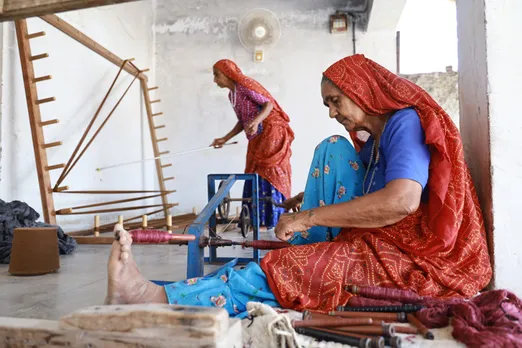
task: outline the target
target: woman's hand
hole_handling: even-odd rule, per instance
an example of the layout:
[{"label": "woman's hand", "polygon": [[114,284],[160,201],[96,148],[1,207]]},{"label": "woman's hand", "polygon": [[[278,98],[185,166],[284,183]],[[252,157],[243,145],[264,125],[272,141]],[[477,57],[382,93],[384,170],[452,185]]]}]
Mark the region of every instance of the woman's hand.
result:
[{"label": "woman's hand", "polygon": [[293,236],[295,232],[302,232],[306,231],[312,227],[311,218],[314,215],[313,210],[290,214],[285,214],[281,216],[278,223],[275,228],[275,234],[277,238],[283,241],[287,241]]},{"label": "woman's hand", "polygon": [[209,146],[216,148],[222,148],[224,144],[228,141],[225,137],[221,138],[218,138],[214,139],[213,143]]},{"label": "woman's hand", "polygon": [[256,134],[258,130],[259,126],[260,123],[254,119],[246,128],[245,131],[247,134],[247,135],[251,136]]},{"label": "woman's hand", "polygon": [[303,201],[303,193],[301,193],[291,198],[286,200],[280,205],[279,206],[283,208],[288,212],[290,211],[295,212],[299,212]]}]

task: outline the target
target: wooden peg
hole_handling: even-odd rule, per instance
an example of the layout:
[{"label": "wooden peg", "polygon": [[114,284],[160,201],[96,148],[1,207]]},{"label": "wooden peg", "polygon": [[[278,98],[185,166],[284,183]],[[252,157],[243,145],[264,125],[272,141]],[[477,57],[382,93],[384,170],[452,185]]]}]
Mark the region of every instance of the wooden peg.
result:
[{"label": "wooden peg", "polygon": [[67,215],[72,213],[73,211],[73,209],[71,208],[63,208],[65,209],[60,209],[56,211],[56,214],[59,215]]},{"label": "wooden peg", "polygon": [[55,192],[60,192],[65,191],[69,189],[69,186],[62,186],[55,189],[52,189],[49,191],[50,193]]},{"label": "wooden peg", "polygon": [[158,141],[156,142],[161,142],[166,141],[169,139],[167,138],[161,138],[156,140]]},{"label": "wooden peg", "polygon": [[50,125],[59,123],[59,120],[57,119],[52,119],[54,120],[50,120],[42,122],[40,124],[41,127]]},{"label": "wooden peg", "polygon": [[36,101],[36,104],[42,104],[55,101],[57,99],[54,97],[50,97],[48,98],[47,98],[39,100]]},{"label": "wooden peg", "polygon": [[52,75],[44,75],[46,76],[37,77],[39,78],[34,78],[33,81],[35,83],[44,81],[52,79]]},{"label": "wooden peg", "polygon": [[170,167],[173,165],[171,164],[164,164],[166,165],[162,165],[161,168],[165,168]]},{"label": "wooden peg", "polygon": [[238,206],[236,206],[236,215],[239,216],[240,214],[240,210]]},{"label": "wooden peg", "polygon": [[131,58],[127,59],[127,62],[130,62],[135,61],[135,58]]},{"label": "wooden peg", "polygon": [[147,68],[139,71],[141,72],[139,73],[143,73],[151,71],[149,70],[151,69]]},{"label": "wooden peg", "polygon": [[169,178],[165,178],[164,181],[174,180],[176,178],[172,177],[167,177]]},{"label": "wooden peg", "polygon": [[44,54],[41,54],[29,57],[29,60],[32,61],[38,60],[46,58],[47,58],[50,56],[46,53],[42,53]]},{"label": "wooden peg", "polygon": [[142,218],[142,229],[145,229],[143,230],[147,229],[148,225],[147,219],[147,215],[143,215]]},{"label": "wooden peg", "polygon": [[159,87],[157,86],[153,87],[152,87],[148,89],[150,91],[159,89]]},{"label": "wooden peg", "polygon": [[161,102],[161,99],[157,99],[159,100],[153,100],[150,102],[151,104]]},{"label": "wooden peg", "polygon": [[169,213],[169,215],[167,215],[167,229],[168,233],[172,234],[172,217]]},{"label": "wooden peg", "polygon": [[65,163],[62,163],[60,164],[48,166],[45,167],[46,170],[49,171],[57,169],[63,168],[65,167]]},{"label": "wooden peg", "polygon": [[170,153],[170,151],[163,151],[165,152],[160,152],[159,154],[160,156],[163,155]]},{"label": "wooden peg", "polygon": [[155,116],[159,116],[163,115],[163,112],[159,112],[159,113],[152,114],[153,118]]},{"label": "wooden peg", "polygon": [[47,33],[43,31],[39,31],[41,32],[38,32],[30,34],[27,35],[27,39],[33,39],[39,37],[45,36],[46,34]]},{"label": "wooden peg", "polygon": [[56,142],[49,143],[45,144],[42,144],[42,148],[46,149],[49,148],[59,146],[63,145],[62,144],[61,140]]},{"label": "wooden peg", "polygon": [[193,211],[192,209],[194,215],[197,215],[197,212],[196,207],[193,207]]},{"label": "wooden peg", "polygon": [[118,225],[119,223],[122,227],[123,229],[124,227],[124,222],[123,217],[124,216],[120,215],[118,217]]},{"label": "wooden peg", "polygon": [[157,126],[154,128],[155,130],[164,128],[167,126],[163,125],[159,125],[161,126]]},{"label": "wooden peg", "polygon": [[94,218],[94,235],[95,237],[99,237],[100,233],[100,222],[99,215],[95,215]]}]

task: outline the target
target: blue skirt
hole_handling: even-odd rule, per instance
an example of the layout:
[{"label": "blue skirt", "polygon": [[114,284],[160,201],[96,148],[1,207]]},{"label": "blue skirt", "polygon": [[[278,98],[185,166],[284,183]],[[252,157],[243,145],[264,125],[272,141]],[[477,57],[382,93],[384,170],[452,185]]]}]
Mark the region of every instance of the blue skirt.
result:
[{"label": "blue skirt", "polygon": [[[264,226],[269,229],[273,228],[277,225],[280,216],[284,213],[284,209],[276,206],[271,201],[280,204],[287,199],[269,182],[265,178],[259,177],[259,184],[258,190],[259,194],[259,198],[267,198],[273,200],[260,200],[259,205],[259,212],[260,226]],[[252,188],[250,183],[246,181],[243,191],[243,198],[252,198]],[[252,203],[246,203],[250,212],[250,216],[252,216]]]}]

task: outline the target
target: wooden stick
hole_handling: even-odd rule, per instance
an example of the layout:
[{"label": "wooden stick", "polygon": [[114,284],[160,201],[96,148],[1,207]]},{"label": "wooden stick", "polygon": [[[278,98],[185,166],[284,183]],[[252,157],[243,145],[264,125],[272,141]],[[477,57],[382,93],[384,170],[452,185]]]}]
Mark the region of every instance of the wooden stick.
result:
[{"label": "wooden stick", "polygon": [[158,112],[160,113],[155,113],[151,115],[153,116],[160,116],[164,114],[163,112]]},{"label": "wooden stick", "polygon": [[123,217],[124,216],[120,215],[118,217],[118,224],[120,224],[123,228],[124,222]]},{"label": "wooden stick", "polygon": [[155,130],[164,128],[167,126],[163,125],[158,126],[154,127]]},{"label": "wooden stick", "polygon": [[56,214],[59,215],[64,215],[72,213],[74,211],[70,208],[63,208],[65,209],[60,209],[56,211]]},{"label": "wooden stick", "polygon": [[413,326],[417,328],[419,332],[423,337],[427,339],[432,340],[434,339],[434,336],[432,332],[413,315],[415,314],[408,313],[407,316],[408,322]]},{"label": "wooden stick", "polygon": [[[83,215],[94,214],[105,213],[123,211],[136,210],[154,207],[164,206],[161,204],[157,204],[155,205],[150,205],[140,206],[130,207],[116,208],[100,210],[96,210],[80,212],[75,212],[67,214],[59,214],[62,215]],[[178,203],[168,204],[168,208],[171,208],[178,205]]]},{"label": "wooden stick", "polygon": [[167,215],[167,227],[166,225],[167,230],[171,235],[172,233],[172,217],[169,213],[169,215]]},{"label": "wooden stick", "polygon": [[143,74],[132,64],[126,64],[126,61],[120,58],[86,35],[59,17],[53,14],[49,15],[41,16],[40,18],[57,29],[61,31],[72,38],[112,63],[119,67],[123,65],[124,66],[124,70],[133,75],[139,74],[139,79],[147,81],[147,76]]},{"label": "wooden stick", "polygon": [[165,178],[164,181],[174,180],[176,178],[174,177],[167,177],[169,178]]},{"label": "wooden stick", "polygon": [[46,35],[46,32],[42,31],[38,32],[37,32],[30,34],[27,35],[27,39],[32,39],[44,36]]},{"label": "wooden stick", "polygon": [[50,166],[46,166],[45,170],[49,171],[57,169],[63,168],[65,167],[65,163],[61,163],[63,164],[52,165]]},{"label": "wooden stick", "polygon": [[33,82],[36,83],[48,80],[51,80],[52,79],[52,75],[44,75],[46,76],[42,76],[37,78],[33,78]]},{"label": "wooden stick", "polygon": [[166,164],[161,166],[163,168],[171,167],[173,165],[171,164]]},{"label": "wooden stick", "polygon": [[159,87],[157,86],[153,87],[147,89],[150,91],[159,89]]},{"label": "wooden stick", "polygon": [[125,60],[128,62],[136,61],[135,60],[135,58],[134,57],[133,58],[129,58]]},{"label": "wooden stick", "polygon": [[60,192],[65,191],[69,189],[69,186],[60,186],[62,187],[57,187],[50,190],[52,192]]},{"label": "wooden stick", "polygon": [[42,104],[50,102],[53,102],[57,99],[54,97],[48,97],[50,98],[46,98],[39,100],[38,99],[35,103],[39,105]]},{"label": "wooden stick", "polygon": [[45,149],[53,147],[60,146],[62,145],[62,142],[61,141],[57,141],[57,142],[48,143],[44,144],[42,144],[42,148]]},{"label": "wooden stick", "polygon": [[99,215],[95,215],[94,218],[94,233],[95,237],[99,237],[100,232],[99,229],[100,222]]},{"label": "wooden stick", "polygon": [[325,327],[329,328],[338,327],[359,326],[364,325],[371,325],[373,319],[369,318],[329,318],[327,319],[320,319],[298,320],[292,320],[292,325],[294,328],[305,327]]},{"label": "wooden stick", "polygon": [[130,198],[126,199],[110,201],[106,202],[99,203],[95,203],[87,205],[71,207],[70,210],[75,209],[73,210],[81,209],[90,208],[94,207],[110,205],[124,203],[141,200],[158,197],[169,194],[170,194],[176,191],[168,191],[166,192],[147,196]]},{"label": "wooden stick", "polygon": [[147,229],[148,226],[147,221],[147,215],[143,215],[142,218],[142,229]]},{"label": "wooden stick", "polygon": [[63,193],[82,194],[126,194],[147,193],[169,193],[176,192],[176,190],[123,190],[86,190],[82,191],[68,191]]},{"label": "wooden stick", "polygon": [[50,125],[59,123],[59,120],[58,119],[54,119],[52,120],[51,120],[40,122],[40,125],[41,127]]},{"label": "wooden stick", "polygon": [[160,152],[159,155],[161,156],[167,154],[171,153],[169,152],[171,151],[163,151],[165,152]]},{"label": "wooden stick", "polygon": [[159,100],[154,100],[150,101],[150,104],[152,104],[156,103],[161,102],[161,99],[157,99]]},{"label": "wooden stick", "polygon": [[157,142],[161,142],[166,141],[169,139],[165,137],[166,138],[161,138],[157,140]]},{"label": "wooden stick", "polygon": [[28,59],[31,61],[39,60],[42,59],[47,58],[49,57],[48,53],[42,53],[44,54],[34,55],[36,56],[32,56]]},{"label": "wooden stick", "polygon": [[141,70],[141,73],[149,72],[151,70],[148,68]]}]

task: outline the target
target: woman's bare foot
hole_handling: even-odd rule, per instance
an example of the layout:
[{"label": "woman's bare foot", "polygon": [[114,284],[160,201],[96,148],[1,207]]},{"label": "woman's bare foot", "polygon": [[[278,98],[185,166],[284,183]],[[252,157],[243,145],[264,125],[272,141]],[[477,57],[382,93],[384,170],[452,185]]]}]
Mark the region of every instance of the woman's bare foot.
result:
[{"label": "woman's bare foot", "polygon": [[129,233],[118,223],[114,228],[116,240],[113,242],[108,264],[108,290],[105,304],[127,304],[150,303],[168,303],[164,288],[153,283],[145,279],[142,275],[132,255],[131,250],[132,239]]}]

